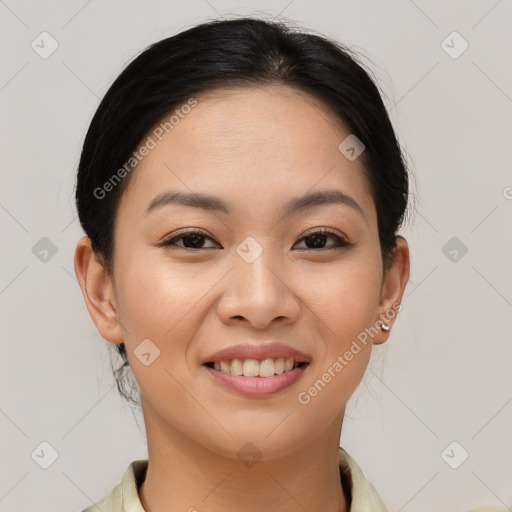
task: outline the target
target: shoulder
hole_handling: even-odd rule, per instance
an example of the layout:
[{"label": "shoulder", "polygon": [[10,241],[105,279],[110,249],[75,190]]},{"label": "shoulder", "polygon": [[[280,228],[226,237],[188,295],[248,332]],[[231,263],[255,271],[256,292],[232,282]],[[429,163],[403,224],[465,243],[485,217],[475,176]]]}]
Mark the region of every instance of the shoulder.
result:
[{"label": "shoulder", "polygon": [[510,512],[511,508],[501,507],[487,507],[482,507],[476,508],[467,512]]},{"label": "shoulder", "polygon": [[[362,470],[353,458],[341,447],[339,447],[339,465],[342,476],[348,484],[352,494],[352,500],[350,508],[350,512],[365,512],[370,510],[373,512],[387,512],[387,509],[373,485],[367,480]],[[473,509],[467,512],[511,512],[511,509],[506,507],[497,507],[486,506]]]},{"label": "shoulder", "polygon": [[388,512],[386,507],[373,485],[367,480],[363,472],[355,460],[341,447],[339,447],[339,464],[341,472],[350,483],[351,495],[351,499],[350,512],[362,512],[370,510],[373,512]]},{"label": "shoulder", "polygon": [[148,465],[148,460],[136,460],[130,464],[124,474],[120,483],[115,486],[109,494],[100,501],[81,511],[84,512],[124,512],[128,510],[131,512],[144,512],[138,494],[138,488],[144,479]]},{"label": "shoulder", "polygon": [[114,487],[112,491],[103,499],[99,502],[90,506],[81,512],[119,512],[123,510],[122,487],[121,483]]}]

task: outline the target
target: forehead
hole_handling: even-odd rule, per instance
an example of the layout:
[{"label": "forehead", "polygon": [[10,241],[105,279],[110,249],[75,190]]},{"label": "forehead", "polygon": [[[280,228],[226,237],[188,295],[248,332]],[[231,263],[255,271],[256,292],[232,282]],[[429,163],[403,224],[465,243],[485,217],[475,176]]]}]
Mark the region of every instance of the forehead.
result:
[{"label": "forehead", "polygon": [[[154,197],[166,190],[205,193],[225,198],[242,210],[278,208],[287,198],[302,195],[317,189],[336,188],[352,196],[367,212],[367,217],[372,215],[373,203],[360,158],[350,162],[337,147],[351,133],[324,103],[298,90],[284,86],[266,86],[224,89],[196,96],[197,104],[186,114],[182,115],[172,129],[158,140],[154,137],[156,144],[136,167],[121,201],[142,215],[148,204]],[[171,116],[166,114],[164,121]]]}]

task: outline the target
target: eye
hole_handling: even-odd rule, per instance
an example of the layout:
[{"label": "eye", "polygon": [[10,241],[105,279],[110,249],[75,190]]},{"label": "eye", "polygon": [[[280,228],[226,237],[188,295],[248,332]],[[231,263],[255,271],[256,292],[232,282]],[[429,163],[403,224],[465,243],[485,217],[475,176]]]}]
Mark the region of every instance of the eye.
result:
[{"label": "eye", "polygon": [[[207,232],[199,231],[187,231],[173,237],[165,241],[160,244],[162,246],[175,246],[186,249],[203,249],[204,239],[214,240],[205,233]],[[183,245],[179,245],[175,242],[183,240]]]},{"label": "eye", "polygon": [[[308,240],[310,246],[304,249],[313,249],[326,250],[355,245],[347,241],[343,238],[329,230],[324,229],[312,232],[301,239],[294,246]],[[185,249],[207,249],[213,247],[204,247],[204,242],[206,239],[214,241],[213,239],[201,230],[183,232],[164,241],[159,245],[166,247],[174,246]],[[322,247],[329,238],[335,241],[334,245]],[[177,241],[183,241],[183,245],[179,245]],[[220,245],[215,242],[216,246]]]},{"label": "eye", "polygon": [[[354,244],[347,241],[343,238],[333,232],[329,230],[324,229],[312,232],[300,240],[299,243],[309,240],[312,247],[306,247],[306,249],[336,249],[342,247],[346,247],[350,246]],[[336,241],[335,246],[321,247],[325,242],[328,237]]]}]

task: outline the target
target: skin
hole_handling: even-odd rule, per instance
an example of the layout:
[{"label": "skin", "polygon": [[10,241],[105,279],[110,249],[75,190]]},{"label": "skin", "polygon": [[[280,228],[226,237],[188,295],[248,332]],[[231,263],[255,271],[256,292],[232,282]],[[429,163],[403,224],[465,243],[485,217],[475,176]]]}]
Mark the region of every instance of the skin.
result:
[{"label": "skin", "polygon": [[[346,511],[347,503],[340,484],[337,453],[346,405],[365,373],[373,344],[385,343],[390,333],[380,330],[306,406],[298,401],[298,393],[306,391],[351,345],[358,335],[382,318],[391,327],[395,319],[384,316],[400,301],[409,277],[409,252],[406,240],[398,237],[392,268],[383,273],[375,206],[359,160],[349,161],[337,148],[350,133],[322,102],[286,86],[225,89],[197,97],[199,103],[138,165],[120,202],[116,219],[113,275],[107,275],[85,236],[77,243],[74,266],[89,312],[102,337],[112,343],[125,343],[133,372],[141,390],[150,464],[139,494],[143,507],[150,512],[169,510],[247,511],[278,510],[283,512],[305,510]],[[261,343],[274,338],[310,355],[311,363],[297,383],[269,398],[247,398],[223,387],[200,365],[204,357],[220,349],[250,340]],[[172,204],[144,215],[147,205],[162,191],[205,192],[230,203],[231,214]],[[364,216],[346,204],[323,204],[283,218],[283,203],[308,192],[335,188],[353,197],[362,208]],[[264,252],[249,264],[235,250],[248,235],[256,239]],[[133,354],[138,345],[148,337],[161,353],[148,367]],[[172,247],[158,246],[182,228],[206,230],[208,236],[197,241],[179,238]],[[262,457],[250,468],[236,456],[247,441],[256,446]],[[325,227],[354,245],[342,248],[330,234],[316,246],[309,231]]]}]

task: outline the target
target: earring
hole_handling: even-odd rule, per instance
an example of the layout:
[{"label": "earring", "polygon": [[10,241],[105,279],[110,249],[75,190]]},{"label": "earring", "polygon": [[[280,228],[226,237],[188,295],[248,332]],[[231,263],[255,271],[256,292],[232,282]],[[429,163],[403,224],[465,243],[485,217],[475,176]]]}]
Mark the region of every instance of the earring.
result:
[{"label": "earring", "polygon": [[381,328],[381,329],[385,331],[389,331],[390,330],[390,326],[388,324],[382,323]]}]

